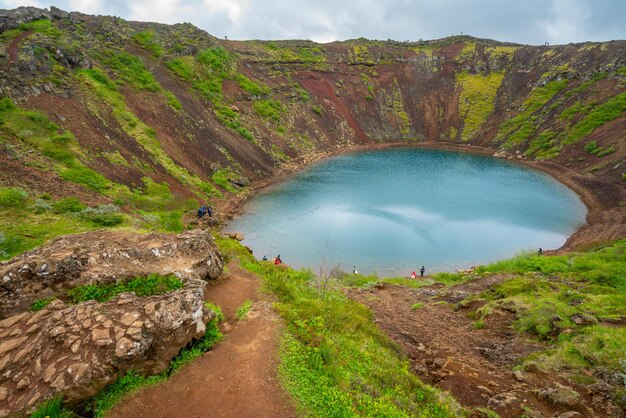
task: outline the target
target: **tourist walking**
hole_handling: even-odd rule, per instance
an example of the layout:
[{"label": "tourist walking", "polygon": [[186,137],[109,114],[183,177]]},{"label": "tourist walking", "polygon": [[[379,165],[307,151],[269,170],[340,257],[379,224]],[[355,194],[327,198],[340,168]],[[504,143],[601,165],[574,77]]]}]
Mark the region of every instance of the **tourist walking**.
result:
[{"label": "tourist walking", "polygon": [[423,265],[420,270],[420,277],[423,277],[425,272],[425,268]]}]

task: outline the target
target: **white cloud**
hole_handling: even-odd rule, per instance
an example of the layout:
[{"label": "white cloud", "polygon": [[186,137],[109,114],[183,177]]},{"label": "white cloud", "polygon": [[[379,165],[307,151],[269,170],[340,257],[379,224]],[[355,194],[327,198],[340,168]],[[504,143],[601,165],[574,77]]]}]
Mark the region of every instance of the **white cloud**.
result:
[{"label": "white cloud", "polygon": [[41,8],[44,7],[40,1],[34,0],[5,0],[1,2],[2,8],[9,9],[18,8],[16,7],[24,6],[28,6],[37,7]]},{"label": "white cloud", "polygon": [[550,8],[552,16],[544,21],[544,28],[548,41],[552,43],[563,43],[583,41],[589,38],[586,33],[586,21],[591,12],[583,0],[554,0]]},{"label": "white cloud", "polygon": [[83,13],[90,14],[102,14],[103,12],[101,0],[69,0],[68,2],[70,11],[79,11]]},{"label": "white cloud", "polygon": [[214,14],[222,12],[226,13],[231,22],[235,23],[239,21],[242,10],[248,6],[247,1],[243,0],[204,0],[203,5],[206,10],[209,14]]}]

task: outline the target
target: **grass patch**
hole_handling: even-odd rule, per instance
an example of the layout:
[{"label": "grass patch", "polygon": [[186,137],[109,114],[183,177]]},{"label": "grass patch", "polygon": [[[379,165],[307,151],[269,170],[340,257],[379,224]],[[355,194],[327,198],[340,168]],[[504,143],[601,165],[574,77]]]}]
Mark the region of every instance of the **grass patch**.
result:
[{"label": "grass patch", "polygon": [[63,402],[61,396],[56,396],[42,403],[33,413],[29,415],[29,418],[72,418],[77,416],[72,412],[63,408]]},{"label": "grass patch", "polygon": [[20,187],[8,188],[0,187],[0,207],[2,208],[17,207],[21,206],[28,196],[28,192]]},{"label": "grass patch", "polygon": [[140,297],[163,294],[173,290],[182,288],[183,284],[180,279],[173,275],[164,276],[156,274],[152,274],[145,277],[136,278],[129,281],[110,284],[97,284],[81,286],[72,289],[68,291],[68,296],[72,303],[76,304],[90,300],[95,300],[99,302],[103,302],[111,299],[123,292],[133,292]]},{"label": "grass patch", "polygon": [[424,306],[423,303],[416,303],[412,305],[411,306],[411,310],[416,310],[422,308]]},{"label": "grass patch", "polygon": [[252,307],[252,302],[251,300],[247,300],[243,302],[243,303],[236,311],[235,315],[237,319],[238,320],[242,320],[246,319],[249,312]]},{"label": "grass patch", "polygon": [[[79,158],[82,153],[73,135],[68,131],[60,133],[60,127],[53,123],[41,112],[22,109],[14,105],[9,98],[0,100],[0,133],[17,139],[50,159],[50,168],[56,171],[64,180],[81,184],[89,188],[102,193],[111,187],[111,182],[100,174],[84,165]],[[95,76],[101,76],[98,72]]]},{"label": "grass patch", "polygon": [[36,301],[31,304],[31,311],[35,312],[39,311],[43,309],[53,301],[57,299],[55,296],[45,298],[36,300]]},{"label": "grass patch", "polygon": [[162,56],[164,52],[163,48],[157,43],[156,39],[156,35],[154,31],[150,30],[146,30],[135,33],[132,37],[137,43],[145,49],[151,52],[154,57],[158,58]]},{"label": "grass patch", "polygon": [[[503,149],[509,149],[523,142],[535,132],[534,121],[530,118],[536,112],[543,107],[557,94],[567,86],[568,80],[556,80],[547,83],[545,86],[535,88],[529,94],[523,105],[523,109],[519,114],[512,118],[506,120],[500,127],[498,132],[495,137],[496,141],[506,140],[503,145]],[[511,134],[516,133],[516,135]]]},{"label": "grass patch", "polygon": [[145,67],[142,61],[137,57],[126,52],[110,52],[105,55],[103,62],[118,73],[121,79],[127,82],[133,86],[141,90],[146,90],[155,92],[161,90],[161,87],[152,74]]},{"label": "grass patch", "polygon": [[450,416],[460,412],[460,408],[453,400],[442,393],[425,385],[410,371],[409,362],[399,354],[397,347],[381,333],[372,321],[372,314],[367,308],[348,299],[341,292],[319,290],[314,284],[314,276],[308,271],[298,271],[258,261],[240,244],[224,237],[215,237],[220,249],[229,258],[238,258],[243,267],[263,278],[264,289],[277,297],[276,307],[286,324],[280,351],[281,360],[280,371],[284,385],[299,403],[301,410],[312,416]]},{"label": "grass patch", "polygon": [[595,107],[579,122],[569,131],[562,142],[563,145],[574,143],[583,138],[591,134],[597,128],[621,116],[626,110],[626,92],[619,94],[605,102]]},{"label": "grass patch", "polygon": [[265,100],[261,99],[254,102],[253,106],[255,113],[264,118],[269,120],[273,122],[277,122],[279,121],[284,110],[282,105],[279,101],[275,100]]}]

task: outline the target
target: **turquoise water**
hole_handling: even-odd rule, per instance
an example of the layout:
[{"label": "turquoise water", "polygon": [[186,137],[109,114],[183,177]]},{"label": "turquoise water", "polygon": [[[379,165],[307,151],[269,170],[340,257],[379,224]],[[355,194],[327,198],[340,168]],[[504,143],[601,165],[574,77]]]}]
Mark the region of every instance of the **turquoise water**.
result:
[{"label": "turquoise water", "polygon": [[323,261],[330,265],[341,264],[342,270],[351,271],[355,265],[361,273],[376,273],[386,276],[407,276],[424,265],[428,272],[451,271],[512,256],[522,250],[553,249],[561,246],[570,235],[585,222],[586,208],[575,193],[545,174],[502,160],[453,152],[418,149],[392,149],[339,156],[325,161],[296,175],[289,180],[258,195],[244,206],[244,214],[232,221],[226,230],[243,232],[245,236],[243,243],[251,248],[259,259],[265,254],[269,259],[279,254],[284,262],[296,268],[305,267],[317,272]]}]

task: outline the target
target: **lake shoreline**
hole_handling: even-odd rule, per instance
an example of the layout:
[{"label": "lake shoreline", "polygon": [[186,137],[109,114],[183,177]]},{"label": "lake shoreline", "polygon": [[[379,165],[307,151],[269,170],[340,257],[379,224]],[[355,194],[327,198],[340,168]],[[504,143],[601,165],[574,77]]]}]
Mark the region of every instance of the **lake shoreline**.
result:
[{"label": "lake shoreline", "polygon": [[[600,181],[588,175],[583,175],[560,164],[550,161],[537,161],[518,158],[513,154],[500,154],[500,157],[494,156],[497,152],[489,148],[467,144],[455,144],[430,141],[416,143],[397,142],[393,143],[360,145],[332,152],[325,151],[309,154],[296,161],[292,161],[278,168],[276,174],[270,177],[252,182],[251,193],[244,195],[236,195],[219,204],[218,209],[227,220],[241,214],[243,205],[246,201],[260,192],[285,181],[295,174],[303,170],[332,157],[376,150],[399,148],[413,148],[452,151],[501,159],[546,173],[576,193],[587,208],[586,223],[571,235],[562,246],[556,249],[547,249],[546,253],[558,253],[589,248],[624,237],[626,233],[626,208],[618,203],[626,198],[626,193],[616,185]],[[225,229],[228,222],[221,229]]]}]

